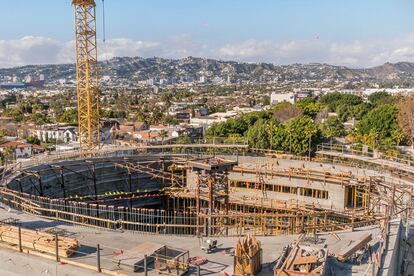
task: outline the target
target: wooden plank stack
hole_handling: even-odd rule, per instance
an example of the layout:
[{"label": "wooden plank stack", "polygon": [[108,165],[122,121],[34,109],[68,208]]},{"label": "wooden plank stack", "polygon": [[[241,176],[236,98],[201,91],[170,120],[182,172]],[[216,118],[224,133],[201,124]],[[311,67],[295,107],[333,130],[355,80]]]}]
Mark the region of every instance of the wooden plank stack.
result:
[{"label": "wooden plank stack", "polygon": [[[27,249],[54,255],[56,254],[56,242],[55,235],[48,233],[40,231],[31,230],[22,228],[21,231],[21,241],[23,249]],[[8,243],[14,246],[19,246],[19,231],[18,227],[5,224],[0,224],[0,242]],[[74,254],[77,249],[79,248],[79,244],[78,240],[60,236],[58,238],[58,253],[60,257],[69,257]]]},{"label": "wooden plank stack", "polygon": [[262,253],[261,244],[254,236],[248,235],[241,241],[239,240],[236,246],[234,262],[234,276],[255,275],[261,271],[262,265]]}]

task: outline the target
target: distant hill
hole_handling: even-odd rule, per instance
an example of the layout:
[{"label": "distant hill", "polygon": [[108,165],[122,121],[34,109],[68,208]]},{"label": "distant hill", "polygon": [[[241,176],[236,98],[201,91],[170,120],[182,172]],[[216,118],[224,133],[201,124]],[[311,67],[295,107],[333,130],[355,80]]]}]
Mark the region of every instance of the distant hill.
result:
[{"label": "distant hill", "polygon": [[[268,63],[248,63],[189,57],[181,59],[148,58],[132,57],[119,57],[100,63],[100,76],[110,76],[112,80],[142,81],[152,78],[161,79],[188,78],[197,80],[203,75],[210,79],[217,77],[225,79],[229,76],[233,81],[242,80],[255,82],[260,81],[291,81],[312,80],[367,81],[386,82],[401,81],[414,82],[414,63],[407,62],[389,63],[376,67],[364,69],[354,69],[341,66],[335,66],[327,64],[304,64],[276,65]],[[61,65],[34,65],[12,68],[0,69],[0,77],[15,75],[22,78],[27,75],[45,74],[47,82],[53,82],[60,79],[73,80],[75,76],[75,64],[63,64]]]}]

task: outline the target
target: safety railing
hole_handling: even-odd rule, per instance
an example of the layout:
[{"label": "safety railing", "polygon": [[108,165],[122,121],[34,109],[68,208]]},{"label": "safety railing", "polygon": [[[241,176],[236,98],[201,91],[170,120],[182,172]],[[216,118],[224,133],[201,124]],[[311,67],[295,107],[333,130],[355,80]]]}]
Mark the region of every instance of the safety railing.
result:
[{"label": "safety railing", "polygon": [[351,155],[361,157],[370,158],[394,162],[400,164],[411,166],[414,166],[414,156],[406,154],[400,154],[390,155],[383,152],[377,151],[373,151],[367,147],[365,148],[360,145],[336,144],[326,144],[324,143],[317,146],[317,152],[330,152],[339,153],[345,155]]}]

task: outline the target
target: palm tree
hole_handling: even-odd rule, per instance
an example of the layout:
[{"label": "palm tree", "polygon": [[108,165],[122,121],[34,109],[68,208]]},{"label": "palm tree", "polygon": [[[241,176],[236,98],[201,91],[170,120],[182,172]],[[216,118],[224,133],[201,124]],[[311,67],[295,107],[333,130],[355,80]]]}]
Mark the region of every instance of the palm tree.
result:
[{"label": "palm tree", "polygon": [[164,143],[164,139],[168,137],[168,131],[167,131],[163,129],[164,130],[161,130],[159,135],[162,140],[162,144]]}]

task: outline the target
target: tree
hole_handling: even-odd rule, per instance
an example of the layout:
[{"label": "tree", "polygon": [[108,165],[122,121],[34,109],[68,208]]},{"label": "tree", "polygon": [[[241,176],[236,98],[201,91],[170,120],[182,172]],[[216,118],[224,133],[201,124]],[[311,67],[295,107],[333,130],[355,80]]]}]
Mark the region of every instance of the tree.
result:
[{"label": "tree", "polygon": [[405,139],[405,135],[403,131],[402,130],[398,128],[398,129],[393,130],[392,134],[391,135],[392,140],[395,141],[396,145],[396,146],[400,146],[400,143]]},{"label": "tree", "polygon": [[61,115],[57,117],[57,121],[61,123],[76,124],[77,120],[77,110],[72,108],[64,111]]},{"label": "tree", "polygon": [[[375,142],[380,143],[386,138],[391,136],[392,134],[398,127],[396,119],[397,118],[398,110],[396,106],[392,105],[382,105],[372,110],[358,123],[357,128],[360,134],[374,136],[376,137]],[[375,135],[372,133],[376,133]]]},{"label": "tree", "polygon": [[286,144],[286,140],[288,136],[286,128],[283,124],[279,124],[276,122],[270,122],[268,125],[268,129],[270,137],[270,142],[269,140],[270,145],[270,149],[277,150],[286,150],[285,146]]},{"label": "tree", "polygon": [[206,130],[206,136],[221,137],[226,137],[232,134],[238,134],[243,137],[251,126],[252,126],[260,119],[268,120],[271,117],[269,112],[262,111],[260,112],[254,112],[242,115],[238,118],[233,119],[229,119],[228,121],[220,123],[214,123],[211,127]]},{"label": "tree", "polygon": [[330,93],[323,96],[318,100],[322,103],[322,104],[327,105],[331,112],[335,112],[337,109],[339,105],[344,105],[350,107],[360,104],[364,101],[361,97],[355,95],[342,93],[338,92],[333,92],[335,93]]},{"label": "tree", "polygon": [[163,129],[163,130],[160,131],[159,136],[162,140],[162,145],[164,142],[165,138],[169,137],[168,136],[168,131],[167,131]]},{"label": "tree", "polygon": [[13,108],[11,109],[7,109],[4,113],[5,116],[8,116],[13,118],[13,122],[17,123],[23,121],[24,119],[24,115],[22,111],[18,108]]},{"label": "tree", "polygon": [[380,92],[376,92],[368,96],[368,99],[371,104],[375,107],[386,104],[393,104],[394,102],[394,97],[390,94],[384,91]]},{"label": "tree", "polygon": [[340,137],[344,135],[345,132],[343,124],[340,119],[336,116],[329,116],[321,125],[321,131],[323,136],[329,139],[332,144],[332,138],[336,137]]},{"label": "tree", "polygon": [[316,134],[318,133],[317,129],[311,117],[307,116],[300,116],[295,118],[288,121],[286,125],[286,128],[291,130],[290,136],[285,142],[285,148],[291,147],[292,153],[299,154],[303,154],[308,152],[312,149],[312,145],[316,142],[318,138]]},{"label": "tree", "polygon": [[337,106],[336,112],[338,116],[339,120],[340,118],[341,122],[346,122],[351,115],[351,107],[345,104],[341,104]]},{"label": "tree", "polygon": [[265,96],[258,101],[264,106],[266,106],[270,105],[270,96],[266,96],[268,95]]},{"label": "tree", "polygon": [[37,138],[39,137],[33,136],[29,136],[27,139],[27,143],[32,144],[40,145],[41,141]]},{"label": "tree", "polygon": [[297,107],[290,103],[286,102],[283,102],[276,105],[274,113],[274,117],[278,122],[283,123],[293,118],[303,115],[303,111],[301,108]]},{"label": "tree", "polygon": [[317,102],[312,98],[308,97],[307,99],[301,100],[296,103],[296,107],[297,106],[303,110],[303,114],[306,115],[307,115],[313,118],[325,107],[322,103],[318,102]]},{"label": "tree", "polygon": [[178,125],[179,123],[175,116],[171,115],[164,115],[161,120],[161,123],[171,125]]},{"label": "tree", "polygon": [[12,147],[6,146],[8,147],[5,147],[3,152],[4,158],[4,160],[13,160],[15,157],[15,151]]},{"label": "tree", "polygon": [[186,136],[179,136],[178,138],[177,136],[176,143],[177,144],[191,144],[192,141],[190,137]]},{"label": "tree", "polygon": [[365,102],[360,104],[359,104],[352,107],[351,110],[350,115],[356,119],[357,120],[361,120],[372,108],[370,104]]},{"label": "tree", "polygon": [[173,96],[171,92],[166,92],[161,95],[161,101],[163,101],[166,107],[167,108],[171,107],[172,102],[173,98]]},{"label": "tree", "polygon": [[0,139],[3,138],[3,137],[8,135],[8,134],[6,129],[0,129]]},{"label": "tree", "polygon": [[265,120],[263,119],[259,119],[253,126],[249,128],[246,134],[247,142],[248,140],[249,145],[255,148],[268,149],[270,148],[270,138],[269,133],[267,128],[268,126]]},{"label": "tree", "polygon": [[31,120],[32,121],[37,125],[43,125],[51,122],[48,116],[44,114],[39,113],[35,113],[30,116]]},{"label": "tree", "polygon": [[398,124],[403,133],[404,133],[409,140],[412,147],[414,148],[414,97],[412,96],[406,99],[399,107],[399,111],[397,117]]}]

